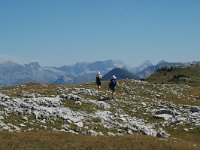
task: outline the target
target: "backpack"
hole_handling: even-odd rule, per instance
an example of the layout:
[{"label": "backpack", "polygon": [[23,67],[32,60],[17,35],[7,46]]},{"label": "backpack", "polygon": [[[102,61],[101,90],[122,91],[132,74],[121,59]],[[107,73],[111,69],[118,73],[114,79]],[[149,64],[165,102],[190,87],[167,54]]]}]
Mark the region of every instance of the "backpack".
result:
[{"label": "backpack", "polygon": [[115,87],[117,82],[115,79],[111,79],[109,85],[109,87]]},{"label": "backpack", "polygon": [[99,84],[101,83],[101,78],[98,76],[96,76],[96,83]]}]

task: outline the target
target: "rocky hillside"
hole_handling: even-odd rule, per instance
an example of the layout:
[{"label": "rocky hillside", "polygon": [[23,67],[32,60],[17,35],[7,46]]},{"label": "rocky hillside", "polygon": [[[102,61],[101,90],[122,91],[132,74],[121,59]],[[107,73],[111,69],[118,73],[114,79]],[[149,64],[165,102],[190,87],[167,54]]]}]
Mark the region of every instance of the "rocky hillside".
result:
[{"label": "rocky hillside", "polygon": [[72,86],[41,84],[35,84],[31,83],[12,87],[4,87],[0,88],[0,130],[17,131],[53,130],[78,134],[84,134],[96,136],[101,135],[112,136],[138,133],[157,137],[174,138],[175,141],[187,137],[192,134],[191,142],[196,146],[200,146],[198,135],[200,135],[200,94],[197,88],[186,85],[162,84],[152,84],[147,82],[132,80],[124,80],[120,81],[116,92],[115,99],[110,99],[111,94],[107,87],[107,82],[103,82],[100,93],[97,92],[95,83]]}]

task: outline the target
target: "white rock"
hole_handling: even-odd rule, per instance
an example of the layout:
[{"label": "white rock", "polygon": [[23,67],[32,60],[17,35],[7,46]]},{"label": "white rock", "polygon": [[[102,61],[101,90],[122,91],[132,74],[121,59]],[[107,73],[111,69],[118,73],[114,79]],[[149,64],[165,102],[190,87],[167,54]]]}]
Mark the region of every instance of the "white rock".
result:
[{"label": "white rock", "polygon": [[75,104],[82,105],[82,102],[80,101],[76,101]]},{"label": "white rock", "polygon": [[165,120],[170,120],[168,119],[173,118],[173,116],[169,114],[162,114],[158,115],[154,115],[155,118],[163,118]]},{"label": "white rock", "polygon": [[21,118],[24,119],[22,120],[28,121],[28,117],[25,116]]},{"label": "white rock", "polygon": [[23,127],[28,126],[26,125],[21,123],[20,126]]},{"label": "white rock", "polygon": [[90,131],[86,132],[92,136],[98,136],[98,133],[97,132],[93,130],[88,130]]},{"label": "white rock", "polygon": [[75,123],[76,126],[82,128],[84,126],[83,122],[82,122]]},{"label": "white rock", "polygon": [[111,132],[106,133],[109,135],[107,136],[115,136],[117,135]]},{"label": "white rock", "polygon": [[99,136],[103,136],[104,134],[101,132],[98,133]]},{"label": "white rock", "polygon": [[185,131],[189,131],[190,130],[186,128],[182,129]]},{"label": "white rock", "polygon": [[147,105],[147,104],[143,102],[141,103],[145,108]]}]

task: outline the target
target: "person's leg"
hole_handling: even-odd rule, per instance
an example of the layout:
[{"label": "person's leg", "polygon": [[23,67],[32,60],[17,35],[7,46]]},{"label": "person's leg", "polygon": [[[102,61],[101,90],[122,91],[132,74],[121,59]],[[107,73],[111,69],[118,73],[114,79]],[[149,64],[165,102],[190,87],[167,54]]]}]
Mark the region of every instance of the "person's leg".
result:
[{"label": "person's leg", "polygon": [[115,88],[117,87],[114,87],[112,91],[112,98],[114,99],[115,92]]},{"label": "person's leg", "polygon": [[112,99],[114,99],[115,90],[113,88],[112,91]]},{"label": "person's leg", "polygon": [[101,84],[99,83],[98,82],[97,87],[98,93],[100,90]]},{"label": "person's leg", "polygon": [[101,82],[99,82],[98,85],[98,92],[100,90],[101,86]]},{"label": "person's leg", "polygon": [[98,85],[98,92],[100,89],[100,85]]},{"label": "person's leg", "polygon": [[114,91],[112,89],[112,99],[114,99]]}]

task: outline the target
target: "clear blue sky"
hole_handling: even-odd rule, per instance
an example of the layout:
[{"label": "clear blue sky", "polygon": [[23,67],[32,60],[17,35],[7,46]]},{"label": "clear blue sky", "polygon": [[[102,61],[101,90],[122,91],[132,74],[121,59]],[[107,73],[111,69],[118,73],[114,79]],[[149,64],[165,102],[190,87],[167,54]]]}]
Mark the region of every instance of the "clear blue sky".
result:
[{"label": "clear blue sky", "polygon": [[175,62],[179,61],[183,62],[195,60],[200,60],[200,0],[0,0],[0,60],[11,59],[24,63],[33,61],[37,61],[44,66],[58,66],[75,64],[77,62],[90,62],[98,60],[105,60],[110,59],[117,60],[121,60],[132,66],[136,66],[140,64],[145,60],[149,60],[154,64],[163,59],[167,61]]}]

